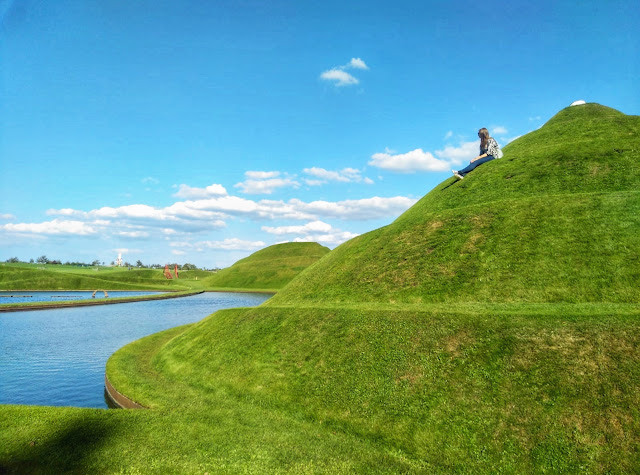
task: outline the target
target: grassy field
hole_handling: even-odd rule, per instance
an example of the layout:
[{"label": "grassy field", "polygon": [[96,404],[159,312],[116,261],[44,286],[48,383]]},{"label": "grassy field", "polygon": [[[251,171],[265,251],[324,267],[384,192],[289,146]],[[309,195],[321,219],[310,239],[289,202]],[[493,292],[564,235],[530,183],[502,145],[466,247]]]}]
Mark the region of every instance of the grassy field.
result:
[{"label": "grassy field", "polygon": [[166,279],[163,274],[163,270],[133,268],[129,271],[125,268],[111,267],[103,267],[79,268],[75,266],[60,265],[18,264],[2,263],[0,267],[0,290],[94,290],[98,289],[117,290],[204,290],[202,282],[212,273],[199,270],[179,271],[179,279]]},{"label": "grassy field", "polygon": [[259,308],[223,310],[197,323],[153,335],[121,348],[107,363],[107,373],[115,388],[151,409],[143,411],[106,411],[8,406],[0,407],[0,467],[10,472],[58,471],[129,473],[548,473],[636,473],[640,472],[640,230],[640,119],[594,104],[563,110],[542,128],[509,144],[502,159],[483,165],[460,182],[448,178],[391,225],[353,239],[321,258]]},{"label": "grassy field", "polygon": [[160,290],[174,291],[203,290],[273,291],[282,288],[299,273],[328,253],[329,249],[316,243],[284,243],[263,249],[225,269],[215,272],[199,270],[179,271],[179,279],[167,279],[161,270],[157,269],[105,267],[91,267],[85,268],[67,265],[51,265],[16,263],[0,263],[0,290]]}]

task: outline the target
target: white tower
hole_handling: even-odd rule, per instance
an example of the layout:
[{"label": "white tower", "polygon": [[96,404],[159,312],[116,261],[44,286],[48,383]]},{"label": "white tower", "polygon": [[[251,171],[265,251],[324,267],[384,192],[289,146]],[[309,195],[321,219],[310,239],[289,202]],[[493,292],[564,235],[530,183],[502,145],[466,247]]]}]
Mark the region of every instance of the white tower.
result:
[{"label": "white tower", "polygon": [[120,252],[116,261],[116,266],[121,267],[123,265],[122,256]]}]

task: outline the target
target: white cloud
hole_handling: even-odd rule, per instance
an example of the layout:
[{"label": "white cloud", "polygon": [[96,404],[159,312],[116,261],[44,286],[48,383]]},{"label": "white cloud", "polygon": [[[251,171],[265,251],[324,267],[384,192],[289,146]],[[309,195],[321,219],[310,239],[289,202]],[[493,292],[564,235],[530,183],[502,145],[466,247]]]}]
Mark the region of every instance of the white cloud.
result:
[{"label": "white cloud", "polygon": [[497,135],[504,135],[508,133],[508,131],[505,127],[501,126],[496,126],[492,128],[491,133]]},{"label": "white cloud", "polygon": [[445,134],[444,139],[445,140],[447,140],[453,137],[453,131],[449,131]]},{"label": "white cloud", "polygon": [[182,198],[205,198],[213,196],[222,196],[227,195],[227,190],[223,186],[218,184],[214,184],[210,185],[205,188],[201,188],[191,187],[182,183],[179,187],[179,191],[172,196]]},{"label": "white cloud", "polygon": [[375,197],[357,200],[346,200],[337,202],[317,201],[305,203],[295,199],[289,201],[289,204],[293,206],[297,211],[312,217],[325,217],[336,218],[346,220],[364,220],[377,219],[390,216],[397,216],[414,204],[417,200],[411,199],[406,197],[396,196],[398,197],[387,198]]},{"label": "white cloud", "polygon": [[245,175],[248,179],[233,186],[240,189],[244,194],[270,194],[280,188],[290,187],[297,188],[301,185],[293,178],[288,176],[280,177],[280,172],[246,171]]},{"label": "white cloud", "polygon": [[[196,233],[216,230],[226,226],[226,220],[235,218],[254,221],[275,220],[287,220],[302,221],[306,223],[299,226],[268,227],[266,232],[277,235],[288,234],[298,239],[321,242],[327,245],[343,242],[356,235],[330,226],[323,222],[328,219],[353,220],[363,221],[397,217],[417,201],[403,196],[379,197],[331,202],[322,200],[307,202],[298,199],[284,200],[254,200],[228,195],[205,199],[179,201],[165,208],[156,208],[146,205],[132,205],[120,207],[106,207],[85,211],[66,208],[59,210],[49,210],[48,214],[61,216],[44,223],[0,224],[0,232],[34,238],[56,235],[97,236],[102,239],[126,240],[137,239],[155,240],[159,242],[171,242],[182,236],[192,236]],[[208,249],[237,250],[255,250],[264,247],[266,243],[258,240],[226,239],[201,241],[189,249],[199,252]],[[345,172],[357,175],[351,168]]]},{"label": "white cloud", "polygon": [[309,179],[305,179],[307,178],[303,179],[304,183],[305,183],[310,186],[320,186],[326,183],[327,182],[323,180]]},{"label": "white cloud", "polygon": [[346,65],[338,66],[323,72],[320,76],[321,79],[328,81],[335,81],[334,85],[337,87],[359,84],[359,80],[355,77],[346,71],[348,69],[369,70],[369,68],[361,58],[352,58]]},{"label": "white cloud", "polygon": [[184,251],[174,249],[170,252],[174,255],[181,256],[186,254],[186,252]]},{"label": "white cloud", "polygon": [[375,219],[390,216],[396,216],[415,203],[415,200],[399,196],[388,198],[375,197],[357,200],[350,200],[335,202],[322,201],[304,202],[298,199],[292,199],[286,202],[281,200],[265,200],[255,201],[233,196],[189,202],[188,206],[199,209],[225,213],[230,215],[252,219],[283,219],[312,220],[327,217],[362,220]]},{"label": "white cloud", "polygon": [[5,220],[12,220],[16,218],[17,217],[11,214],[4,214],[0,213],[0,219]]},{"label": "white cloud", "polygon": [[43,235],[66,235],[87,236],[97,234],[98,228],[82,221],[70,220],[63,220],[53,219],[55,220],[38,223],[13,223],[1,225],[0,229],[12,233],[17,233]]},{"label": "white cloud", "polygon": [[201,226],[205,229],[214,229],[224,227],[226,222],[216,218],[233,216],[259,220],[264,219],[282,219],[313,220],[329,217],[347,220],[352,219],[361,220],[376,219],[398,215],[414,204],[416,200],[401,196],[384,198],[378,196],[370,198],[332,202],[326,201],[305,202],[298,199],[292,199],[288,201],[276,200],[262,200],[256,201],[230,195],[202,200],[193,200],[177,202],[167,208],[155,208],[145,205],[133,205],[117,208],[105,207],[87,212],[69,209],[57,210],[49,210],[47,214],[54,215],[60,214],[86,220],[100,218],[102,224],[117,223],[120,227],[136,225],[136,229],[148,229],[148,226],[159,226],[161,230],[194,227]]},{"label": "white cloud", "polygon": [[365,70],[369,70],[369,68],[361,58],[352,58],[351,60],[345,68],[361,69]]},{"label": "white cloud", "polygon": [[277,188],[292,187],[297,188],[300,184],[295,180],[288,178],[272,178],[274,179],[260,180],[252,180],[250,179],[233,186],[240,189],[244,194],[272,194]]},{"label": "white cloud", "polygon": [[150,236],[151,235],[147,232],[143,231],[121,231],[113,233],[117,236],[128,238],[146,238]]},{"label": "white cloud", "polygon": [[317,242],[329,245],[335,245],[340,244],[359,235],[354,233],[334,228],[329,224],[321,221],[314,221],[303,225],[284,226],[276,227],[263,226],[262,230],[271,234],[280,235],[298,235],[298,237],[294,238],[294,242]]},{"label": "white cloud", "polygon": [[332,230],[332,226],[330,224],[319,221],[314,221],[303,225],[284,226],[276,227],[263,226],[262,230],[268,233],[277,235],[290,234],[306,234],[312,232],[328,232]]},{"label": "white cloud", "polygon": [[327,81],[335,81],[335,86],[340,87],[350,85],[354,85],[359,84],[359,80],[347,72],[340,69],[332,69],[326,71],[321,74],[320,78]]},{"label": "white cloud", "polygon": [[144,184],[153,184],[155,185],[160,183],[161,182],[157,179],[153,177],[146,177],[141,180],[141,182]]},{"label": "white cloud", "polygon": [[147,205],[134,204],[116,208],[110,207],[104,207],[86,212],[67,208],[59,210],[51,209],[46,211],[47,215],[58,215],[88,220],[100,220],[109,219],[113,228],[129,227],[133,224],[146,226],[165,226],[169,223],[174,228],[181,228],[186,231],[196,231],[208,229],[217,229],[225,227],[226,223],[220,218],[225,217],[224,213],[198,209],[190,204],[195,202],[187,201],[185,202],[178,202],[168,207],[162,208],[157,208]]},{"label": "white cloud", "polygon": [[264,247],[267,245],[262,241],[249,241],[236,238],[228,238],[221,241],[200,241],[192,243],[188,242],[174,242],[169,245],[172,247],[176,247],[192,249],[201,252],[206,248],[208,249],[227,250],[235,250],[254,251]]},{"label": "white cloud", "polygon": [[262,180],[267,179],[278,177],[281,173],[277,171],[246,171],[245,174],[246,177],[252,179]]},{"label": "white cloud", "polygon": [[333,246],[341,244],[353,238],[358,236],[359,234],[352,233],[347,231],[342,231],[336,230],[335,232],[322,234],[310,234],[303,237],[294,238],[294,242],[316,242],[330,246]]},{"label": "white cloud", "polygon": [[360,170],[349,168],[345,168],[340,171],[330,171],[323,168],[315,167],[310,168],[306,168],[302,171],[306,174],[313,176],[318,179],[305,179],[305,183],[311,186],[320,185],[331,181],[348,183],[351,182],[363,182],[367,184],[372,184],[373,180],[362,176]]},{"label": "white cloud", "polygon": [[435,153],[439,158],[448,162],[451,164],[457,165],[461,163],[470,161],[473,158],[479,154],[479,141],[474,141],[472,142],[467,142],[461,143],[458,147],[446,146],[444,149],[435,151]]},{"label": "white cloud", "polygon": [[426,152],[421,149],[417,149],[407,153],[394,155],[387,153],[377,153],[373,155],[368,163],[373,166],[384,169],[398,172],[409,173],[420,171],[433,171],[435,172],[448,170],[450,163],[446,161],[435,158],[430,152]]},{"label": "white cloud", "polygon": [[72,216],[83,213],[76,210],[69,208],[58,209],[60,210],[51,209],[47,210],[46,213],[48,215],[69,216]]}]

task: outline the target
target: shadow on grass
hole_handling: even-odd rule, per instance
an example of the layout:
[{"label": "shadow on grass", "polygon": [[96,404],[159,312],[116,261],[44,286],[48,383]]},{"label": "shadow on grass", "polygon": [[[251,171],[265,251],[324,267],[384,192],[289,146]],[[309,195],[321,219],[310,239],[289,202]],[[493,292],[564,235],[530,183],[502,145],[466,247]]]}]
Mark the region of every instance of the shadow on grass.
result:
[{"label": "shadow on grass", "polygon": [[88,463],[96,451],[100,449],[107,438],[111,435],[113,426],[100,417],[80,417],[67,419],[60,427],[48,427],[38,435],[31,434],[23,440],[17,441],[14,451],[7,452],[0,460],[0,474],[47,473],[86,473],[86,467],[94,464]]},{"label": "shadow on grass", "polygon": [[442,188],[441,187],[441,191],[443,191],[447,189],[455,184],[461,180],[455,180],[451,182],[446,186]]}]

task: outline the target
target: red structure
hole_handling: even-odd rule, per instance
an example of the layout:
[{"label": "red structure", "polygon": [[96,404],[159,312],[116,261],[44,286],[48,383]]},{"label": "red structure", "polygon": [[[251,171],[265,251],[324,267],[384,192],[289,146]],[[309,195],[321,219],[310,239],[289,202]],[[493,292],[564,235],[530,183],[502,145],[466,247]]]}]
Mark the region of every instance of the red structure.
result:
[{"label": "red structure", "polygon": [[176,263],[174,270],[174,274],[176,279],[178,279],[178,270],[177,265]]},{"label": "red structure", "polygon": [[165,264],[164,275],[167,279],[171,279],[173,278],[170,271],[167,264],[166,266]]}]

